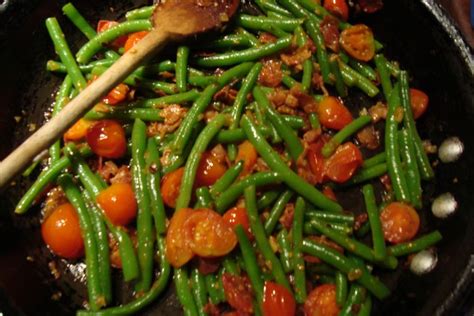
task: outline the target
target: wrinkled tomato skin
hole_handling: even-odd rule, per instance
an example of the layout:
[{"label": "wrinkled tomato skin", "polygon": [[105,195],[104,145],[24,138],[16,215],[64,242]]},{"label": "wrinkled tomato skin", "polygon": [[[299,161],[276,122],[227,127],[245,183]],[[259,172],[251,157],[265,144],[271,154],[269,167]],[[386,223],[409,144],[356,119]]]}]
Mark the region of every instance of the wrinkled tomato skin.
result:
[{"label": "wrinkled tomato skin", "polygon": [[101,120],[89,128],[87,132],[86,139],[93,152],[97,155],[106,158],[115,159],[120,158],[126,153],[126,136],[123,127],[117,122],[113,120]]},{"label": "wrinkled tomato skin", "polygon": [[411,88],[410,91],[411,108],[412,108],[414,119],[417,119],[423,115],[426,111],[428,107],[429,102],[429,98],[427,94],[422,91],[417,89]]},{"label": "wrinkled tomato skin", "polygon": [[167,232],[165,240],[166,244],[166,257],[169,262],[173,267],[178,268],[182,266],[186,263],[193,258],[194,254],[189,245],[189,241],[186,237],[184,228],[184,224],[189,217],[194,211],[194,210],[188,208],[184,208],[176,211],[173,215],[170,221]]},{"label": "wrinkled tomato skin", "polygon": [[168,207],[174,208],[176,204],[176,201],[179,195],[181,183],[184,172],[184,166],[178,169],[168,173],[162,178],[161,183],[161,187],[160,189],[163,201]]},{"label": "wrinkled tomato skin", "polygon": [[321,152],[322,148],[329,138],[324,136],[319,138],[315,143],[311,143],[308,148],[307,155],[309,166],[311,171],[314,175],[317,183],[322,183],[324,179],[324,157]]},{"label": "wrinkled tomato skin", "polygon": [[108,219],[115,225],[124,226],[128,225],[131,221],[135,219],[137,212],[137,202],[132,187],[129,183],[115,183],[106,189],[100,192],[96,200],[103,210]]},{"label": "wrinkled tomato skin", "polygon": [[340,37],[340,44],[349,55],[354,58],[361,61],[367,62],[373,59],[375,52],[375,43],[373,34],[370,28],[363,24],[357,24],[352,26],[351,26],[341,32]]},{"label": "wrinkled tomato skin", "polygon": [[236,162],[243,161],[244,165],[242,170],[241,175],[242,176],[248,175],[252,171],[254,167],[257,162],[258,156],[258,154],[255,148],[250,142],[246,140],[238,146],[238,152],[235,160]]},{"label": "wrinkled tomato skin", "polygon": [[383,209],[380,215],[385,240],[395,244],[409,241],[413,239],[419,230],[420,222],[419,215],[413,207],[407,204],[399,202],[392,202]]},{"label": "wrinkled tomato skin", "polygon": [[323,284],[313,289],[309,294],[304,304],[304,316],[335,316],[339,315],[340,309],[336,301],[336,286],[333,284]]},{"label": "wrinkled tomato skin", "polygon": [[224,273],[222,276],[222,281],[225,294],[227,302],[234,308],[238,311],[248,314],[253,314],[253,303],[252,288],[249,279],[245,276],[233,275],[229,273]]},{"label": "wrinkled tomato skin", "polygon": [[264,294],[262,306],[264,316],[272,316],[276,315],[283,316],[294,316],[296,312],[296,303],[294,298],[292,294],[283,286],[279,284],[270,281],[266,281],[264,285]]},{"label": "wrinkled tomato skin", "polygon": [[253,241],[253,236],[251,231],[250,224],[247,213],[246,208],[238,207],[237,206],[230,209],[223,215],[223,219],[234,229],[235,229],[237,225],[242,225],[246,233],[248,238]]},{"label": "wrinkled tomato skin", "polygon": [[353,119],[352,115],[349,110],[345,107],[341,101],[335,97],[331,96],[325,96],[318,104],[317,109],[317,113],[321,123],[325,127],[331,129],[340,130],[350,123],[351,123]]},{"label": "wrinkled tomato skin", "polygon": [[63,137],[64,137],[64,141],[79,141],[85,138],[87,134],[88,130],[94,123],[95,122],[91,121],[81,118],[73,125],[67,130]]},{"label": "wrinkled tomato skin", "polygon": [[201,156],[196,175],[195,182],[195,187],[210,186],[214,184],[227,170],[227,166],[221,163],[208,152],[204,152]]},{"label": "wrinkled tomato skin", "polygon": [[346,0],[324,0],[324,8],[325,8],[334,15],[344,20],[346,22],[349,16],[349,8],[347,4]]},{"label": "wrinkled tomato skin", "polygon": [[105,104],[110,105],[116,105],[123,101],[127,98],[128,93],[130,89],[129,88],[126,84],[121,83],[108,93],[102,100]]},{"label": "wrinkled tomato skin", "polygon": [[128,37],[124,45],[124,49],[126,53],[128,51],[132,48],[142,39],[150,32],[147,31],[142,31],[131,34]]},{"label": "wrinkled tomato skin", "polygon": [[343,183],[350,179],[358,168],[363,164],[363,158],[361,153],[357,146],[350,142],[344,144],[339,146],[334,154],[325,161],[324,172],[325,177],[334,182]]}]

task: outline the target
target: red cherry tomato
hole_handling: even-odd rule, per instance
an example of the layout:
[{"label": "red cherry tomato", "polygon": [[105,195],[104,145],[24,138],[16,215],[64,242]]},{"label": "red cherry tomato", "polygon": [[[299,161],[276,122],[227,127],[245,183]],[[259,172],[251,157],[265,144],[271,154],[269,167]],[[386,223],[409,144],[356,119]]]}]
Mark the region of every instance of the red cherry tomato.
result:
[{"label": "red cherry tomato", "polygon": [[204,152],[201,157],[197,171],[195,181],[195,187],[207,186],[211,186],[225,173],[227,169],[226,165],[221,163],[208,152]]},{"label": "red cherry tomato", "polygon": [[251,231],[250,224],[247,213],[246,208],[238,207],[237,206],[230,209],[223,215],[223,219],[232,227],[235,229],[236,226],[240,224],[244,229],[249,239],[253,239],[253,236]]},{"label": "red cherry tomato", "polygon": [[141,31],[132,34],[128,36],[128,38],[124,46],[124,49],[126,53],[128,51],[134,46],[150,32],[146,31]]},{"label": "red cherry tomato", "polygon": [[64,135],[64,141],[78,141],[83,139],[86,137],[88,129],[94,124],[94,122],[81,118],[72,126],[68,129]]},{"label": "red cherry tomato", "polygon": [[165,239],[166,243],[166,257],[167,259],[173,267],[178,268],[182,266],[192,259],[194,254],[189,245],[189,241],[186,237],[184,229],[184,224],[191,214],[193,214],[194,210],[188,208],[184,208],[176,211],[173,215],[170,221]]},{"label": "red cherry tomato", "polygon": [[132,187],[129,183],[115,183],[106,189],[100,192],[97,197],[97,201],[107,217],[114,225],[125,226],[131,222],[136,217],[137,211],[137,202]]},{"label": "red cherry tomato", "polygon": [[343,104],[340,100],[335,97],[331,96],[325,96],[318,104],[317,109],[317,113],[319,117],[321,123],[324,127],[337,130],[341,129],[351,122],[353,119],[352,115],[349,111]]},{"label": "red cherry tomato", "polygon": [[46,218],[42,224],[41,230],[43,239],[53,253],[61,257],[69,259],[74,259],[82,257],[84,253],[84,245],[79,220],[78,216],[75,209],[71,204],[67,203],[59,206]]},{"label": "red cherry tomato", "polygon": [[248,277],[244,277],[237,275],[233,275],[229,273],[224,273],[222,276],[223,287],[225,294],[227,302],[234,308],[238,311],[247,314],[253,314],[253,303],[252,288]]},{"label": "red cherry tomato", "polygon": [[350,142],[347,142],[337,148],[336,152],[329,158],[325,161],[324,172],[325,176],[332,181],[342,183],[350,179],[358,168],[362,165],[363,161],[362,155],[360,151],[357,146]]},{"label": "red cherry tomato", "polygon": [[383,209],[380,216],[385,239],[386,240],[392,243],[400,243],[410,241],[417,234],[420,224],[419,216],[415,209],[408,204],[397,202],[392,202]]},{"label": "red cherry tomato", "polygon": [[129,88],[126,84],[121,83],[108,93],[102,100],[105,104],[110,105],[115,105],[125,100],[130,89]]},{"label": "red cherry tomato", "polygon": [[350,56],[358,60],[366,62],[370,61],[375,55],[375,50],[374,37],[372,32],[370,28],[363,24],[357,24],[347,28],[341,33],[340,38],[340,43],[343,48]]},{"label": "red cherry tomato", "polygon": [[344,20],[345,21],[347,21],[349,14],[349,8],[346,2],[346,0],[324,0],[324,8],[325,8],[334,15]]},{"label": "red cherry tomato", "polygon": [[112,159],[120,158],[126,153],[126,138],[124,129],[118,122],[111,120],[102,120],[90,127],[87,132],[86,139],[93,152],[99,156]]},{"label": "red cherry tomato", "polygon": [[334,201],[337,201],[337,198],[335,193],[332,188],[328,186],[324,186],[322,192],[325,196]]},{"label": "red cherry tomato", "polygon": [[304,304],[304,312],[305,316],[336,316],[340,313],[340,309],[336,301],[336,286],[333,284],[324,284],[317,287],[311,291],[306,300]]},{"label": "red cherry tomato", "polygon": [[323,136],[318,138],[316,142],[310,144],[307,153],[307,157],[309,165],[311,171],[314,175],[317,183],[322,183],[324,179],[324,158],[321,152],[322,148],[329,139],[329,137]]},{"label": "red cherry tomato", "polygon": [[238,146],[238,152],[235,161],[237,162],[242,160],[244,163],[243,169],[241,173],[241,177],[250,174],[254,167],[257,162],[258,154],[255,148],[250,142],[246,140]]},{"label": "red cherry tomato", "polygon": [[296,312],[296,303],[294,298],[292,294],[283,286],[276,283],[270,281],[266,281],[264,285],[264,294],[262,306],[264,316],[272,316],[276,315],[283,316],[294,316]]},{"label": "red cherry tomato", "polygon": [[[109,29],[119,24],[119,23],[115,21],[103,20],[99,20],[97,27],[97,33],[100,33]],[[128,38],[129,37],[125,35],[116,39],[111,43],[109,45],[114,48],[117,49],[123,47]]]},{"label": "red cherry tomato", "polygon": [[414,118],[417,119],[425,113],[427,109],[429,102],[429,98],[427,94],[422,91],[417,89],[411,88],[410,91],[411,106],[413,113]]},{"label": "red cherry tomato", "polygon": [[184,172],[184,166],[178,169],[167,174],[162,178],[161,183],[161,189],[160,189],[163,201],[167,206],[174,208],[176,204],[176,201],[179,195],[181,183]]}]

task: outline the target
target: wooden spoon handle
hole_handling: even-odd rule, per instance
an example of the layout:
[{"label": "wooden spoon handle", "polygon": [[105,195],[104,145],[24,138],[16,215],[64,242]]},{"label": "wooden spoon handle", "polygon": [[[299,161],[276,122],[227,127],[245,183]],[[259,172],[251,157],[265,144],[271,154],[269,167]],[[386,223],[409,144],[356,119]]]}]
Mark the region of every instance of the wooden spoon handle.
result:
[{"label": "wooden spoon handle", "polygon": [[170,38],[169,34],[158,28],[152,31],[119,59],[104,73],[87,87],[75,98],[56,116],[49,121],[32,135],[0,163],[0,188],[6,185],[9,180],[10,180],[21,171],[41,152],[47,148],[63,135],[65,131],[98,102],[101,98],[122,81],[140,65],[145,60],[155,54],[164,47]]}]

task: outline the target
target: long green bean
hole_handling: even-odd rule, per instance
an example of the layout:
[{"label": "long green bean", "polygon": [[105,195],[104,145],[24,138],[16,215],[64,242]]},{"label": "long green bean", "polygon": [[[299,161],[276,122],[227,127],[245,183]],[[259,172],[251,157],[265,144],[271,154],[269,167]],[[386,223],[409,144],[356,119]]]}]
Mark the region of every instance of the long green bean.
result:
[{"label": "long green bean", "polygon": [[304,214],[306,206],[304,200],[299,196],[296,201],[294,213],[292,232],[293,250],[294,281],[295,293],[295,298],[298,303],[304,303],[307,295],[306,290],[305,262],[303,256],[301,249],[303,240],[303,230]]},{"label": "long green bean", "polygon": [[407,185],[409,190],[411,203],[414,207],[420,209],[422,206],[422,195],[421,180],[419,171],[416,159],[416,154],[414,146],[414,142],[409,133],[407,129],[402,129],[404,130],[400,131],[398,136],[399,140],[399,144],[401,151],[401,155],[405,168],[405,174],[407,181]]},{"label": "long green bean", "polygon": [[149,19],[151,16],[155,8],[155,4],[150,6],[146,6],[136,9],[129,11],[125,14],[125,18],[128,20],[132,20]]},{"label": "long green bean", "polygon": [[402,256],[423,250],[427,248],[432,246],[442,240],[442,236],[439,231],[435,231],[418,238],[418,239],[403,243],[402,243],[389,247],[388,250],[389,253],[394,256]]},{"label": "long green bean", "polygon": [[188,70],[187,70],[189,54],[190,52],[189,47],[185,46],[180,46],[177,51],[176,66],[176,70],[175,74],[176,78],[176,84],[179,92],[185,92],[187,89],[187,84]]},{"label": "long green bean", "polygon": [[329,59],[323,37],[319,27],[315,22],[311,20],[307,20],[305,23],[305,28],[308,34],[311,38],[315,44],[317,49],[316,54],[322,76],[325,83],[331,83],[330,75],[331,73],[331,68],[329,63]]},{"label": "long green bean", "polygon": [[368,184],[363,186],[362,190],[364,197],[367,212],[371,228],[372,235],[372,239],[374,250],[374,255],[375,259],[381,261],[385,260],[387,254],[383,231],[379,212],[376,204],[374,190],[372,185]]},{"label": "long green bean", "polygon": [[363,303],[365,299],[367,294],[365,289],[359,285],[353,284],[350,289],[347,299],[339,315],[342,316],[348,316],[353,315],[353,309],[354,305],[359,305]]},{"label": "long green bean", "polygon": [[362,166],[362,168],[367,168],[372,167],[379,164],[386,162],[386,154],[385,152],[381,152],[381,153],[375,155],[370,158],[364,160],[364,162]]},{"label": "long green bean", "polygon": [[217,196],[229,188],[229,187],[238,177],[243,169],[244,163],[243,161],[238,161],[238,162],[227,170],[222,177],[221,177],[211,186],[209,190],[211,195],[215,197]]},{"label": "long green bean", "polygon": [[266,30],[267,26],[270,25],[277,27],[284,31],[293,32],[297,26],[301,25],[305,21],[301,19],[287,18],[281,19],[260,16],[256,16],[241,14],[236,17],[236,23],[241,26],[247,29],[251,29],[260,31],[262,30]]},{"label": "long green bean", "polygon": [[292,197],[293,196],[293,192],[289,190],[285,190],[279,197],[270,211],[270,213],[267,219],[264,224],[265,231],[267,235],[271,235],[277,224],[286,206]]},{"label": "long green bean", "polygon": [[335,275],[336,293],[336,301],[338,305],[339,306],[343,306],[346,301],[348,292],[348,283],[347,276],[343,273],[339,271],[337,271]]},{"label": "long green bean", "polygon": [[197,307],[197,311],[199,316],[205,316],[208,314],[204,310],[205,305],[208,303],[208,295],[206,287],[205,278],[203,274],[201,274],[197,268],[194,268],[191,273],[191,286],[193,293],[194,299]]},{"label": "long green bean", "polygon": [[279,246],[280,256],[280,260],[283,268],[286,273],[292,272],[293,268],[293,254],[290,241],[289,242],[288,233],[284,227],[277,235],[277,239]]}]

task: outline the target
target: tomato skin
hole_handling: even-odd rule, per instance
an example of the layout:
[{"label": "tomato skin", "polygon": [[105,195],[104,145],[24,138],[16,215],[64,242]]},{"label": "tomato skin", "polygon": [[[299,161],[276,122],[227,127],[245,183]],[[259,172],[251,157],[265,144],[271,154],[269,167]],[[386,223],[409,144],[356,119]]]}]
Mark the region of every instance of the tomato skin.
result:
[{"label": "tomato skin", "polygon": [[87,132],[86,139],[93,152],[99,156],[112,159],[120,158],[126,153],[126,136],[123,127],[117,122],[113,120],[101,120],[89,128]]},{"label": "tomato skin", "polygon": [[350,142],[347,142],[337,148],[336,152],[329,158],[325,162],[325,169],[324,173],[326,177],[332,181],[339,183],[345,182],[351,178],[355,172],[363,163],[363,158],[361,153],[357,146]]},{"label": "tomato skin", "polygon": [[115,183],[99,193],[96,200],[103,210],[108,219],[115,225],[125,226],[131,222],[136,217],[137,211],[137,201],[131,185],[128,183]]},{"label": "tomato skin", "polygon": [[67,130],[63,137],[65,142],[66,141],[78,141],[83,139],[86,137],[88,129],[94,124],[94,122],[81,118],[72,126]]},{"label": "tomato skin", "polygon": [[129,35],[124,47],[125,52],[129,51],[134,46],[150,32],[147,31],[142,31],[134,33],[133,33],[130,35]]},{"label": "tomato skin", "polygon": [[417,119],[423,115],[426,111],[428,107],[429,102],[429,98],[427,94],[420,90],[412,88],[410,88],[410,94],[411,106],[413,113],[414,119]]},{"label": "tomato skin", "polygon": [[212,185],[227,171],[227,167],[212,156],[210,152],[204,152],[201,156],[196,175],[195,182],[195,187],[208,186]]},{"label": "tomato skin", "polygon": [[349,8],[346,2],[346,0],[324,0],[324,8],[325,8],[334,15],[344,20],[346,22],[349,16]]},{"label": "tomato skin", "polygon": [[367,26],[363,24],[356,24],[342,31],[340,37],[340,44],[349,55],[354,58],[361,61],[368,62],[373,58],[375,54],[375,50],[374,37],[371,29]]},{"label": "tomato skin", "polygon": [[279,284],[270,281],[266,281],[264,285],[264,294],[262,306],[264,316],[271,316],[275,315],[284,316],[294,316],[296,312],[296,303],[294,298],[292,294],[283,286]]},{"label": "tomato skin", "polygon": [[105,104],[110,105],[116,105],[121,102],[125,100],[130,89],[129,89],[128,85],[121,83],[108,93],[102,100]]},{"label": "tomato skin", "polygon": [[399,202],[392,202],[385,207],[380,214],[385,240],[395,244],[409,241],[413,239],[419,230],[420,223],[420,219],[418,214],[414,208],[407,204]]},{"label": "tomato skin", "polygon": [[323,284],[313,289],[309,294],[304,304],[304,312],[305,316],[338,316],[340,309],[336,301],[336,286],[333,284]]},{"label": "tomato skin", "polygon": [[257,162],[258,156],[258,154],[255,148],[250,142],[250,141],[247,140],[243,142],[238,146],[238,152],[235,161],[238,162],[242,160],[244,163],[243,169],[241,173],[241,177],[250,174],[254,167]]},{"label": "tomato skin", "polygon": [[[100,33],[109,29],[119,24],[119,23],[115,21],[103,20],[99,20],[97,27],[97,33]],[[116,39],[111,43],[107,44],[116,49],[120,48],[124,46],[129,36],[125,35]]]},{"label": "tomato skin", "polygon": [[324,135],[318,138],[316,142],[310,144],[307,153],[307,157],[309,165],[311,171],[314,175],[317,183],[322,183],[324,179],[324,163],[325,159],[321,152],[324,145],[330,138]]},{"label": "tomato skin", "polygon": [[223,218],[234,230],[237,225],[242,225],[246,233],[248,238],[253,241],[253,235],[251,231],[250,224],[247,213],[246,208],[238,207],[237,206],[230,209],[223,215]]},{"label": "tomato skin", "polygon": [[176,201],[179,195],[181,183],[184,172],[184,166],[165,175],[164,176],[161,181],[161,189],[160,189],[163,201],[166,205],[172,208],[176,207]]},{"label": "tomato skin", "polygon": [[189,245],[189,241],[186,237],[184,229],[184,224],[189,217],[194,211],[188,208],[184,208],[176,211],[173,215],[170,221],[167,232],[165,240],[166,244],[166,257],[167,259],[173,267],[178,268],[182,266],[192,259],[194,254]]},{"label": "tomato skin", "polygon": [[331,96],[325,96],[318,104],[316,109],[321,123],[324,127],[332,129],[339,130],[343,128],[348,124],[352,122],[353,118],[350,112],[343,104],[340,100],[335,97]]},{"label": "tomato skin", "polygon": [[58,206],[44,221],[41,227],[41,231],[44,242],[48,245],[52,252],[61,257],[69,259],[76,259],[82,257],[84,253],[84,244],[81,231],[79,219],[76,211],[72,205],[68,203]]},{"label": "tomato skin", "polygon": [[253,314],[253,303],[252,288],[249,279],[245,276],[233,275],[229,273],[224,273],[222,276],[222,281],[226,299],[229,304],[239,312],[243,312],[249,314]]}]

